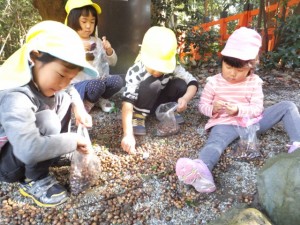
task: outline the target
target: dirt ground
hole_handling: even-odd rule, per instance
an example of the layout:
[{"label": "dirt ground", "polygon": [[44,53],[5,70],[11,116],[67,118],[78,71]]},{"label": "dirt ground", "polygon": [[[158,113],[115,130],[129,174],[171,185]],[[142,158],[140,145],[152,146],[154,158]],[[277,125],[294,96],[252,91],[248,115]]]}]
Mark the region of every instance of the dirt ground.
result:
[{"label": "dirt ground", "polygon": [[[181,157],[197,158],[199,150],[207,138],[204,128],[207,118],[196,111],[199,97],[207,76],[215,74],[215,70],[201,70],[194,73],[201,84],[198,94],[190,103],[188,110],[182,114],[185,120],[178,134],[167,137],[158,137],[154,135],[158,122],[153,116],[146,119],[147,135],[137,137],[137,155],[129,155],[120,148],[122,134],[121,117],[120,113],[121,101],[120,95],[116,95],[113,99],[119,110],[110,114],[104,113],[98,108],[93,109],[91,113],[94,119],[93,129],[89,131],[95,150],[101,161],[101,175],[96,184],[89,190],[76,196],[72,195],[67,203],[54,209],[42,208],[35,206],[30,199],[23,198],[19,193],[17,184],[0,183],[0,224],[127,224],[150,224],[157,225],[161,224],[172,225],[182,224],[187,225],[209,223],[233,207],[243,204],[260,209],[257,199],[256,176],[257,172],[264,164],[267,159],[281,152],[287,151],[286,145],[288,138],[281,124],[279,124],[259,138],[260,149],[262,156],[255,159],[239,158],[233,155],[233,149],[235,142],[227,148],[213,172],[217,188],[216,192],[209,194],[201,194],[195,191],[192,187],[184,185],[178,181],[174,168],[177,159]],[[300,108],[299,72],[283,72],[275,71],[258,72],[264,81],[265,107],[283,100],[293,100]],[[63,185],[69,188],[70,162],[65,160],[58,165],[51,167],[51,171]]]}]

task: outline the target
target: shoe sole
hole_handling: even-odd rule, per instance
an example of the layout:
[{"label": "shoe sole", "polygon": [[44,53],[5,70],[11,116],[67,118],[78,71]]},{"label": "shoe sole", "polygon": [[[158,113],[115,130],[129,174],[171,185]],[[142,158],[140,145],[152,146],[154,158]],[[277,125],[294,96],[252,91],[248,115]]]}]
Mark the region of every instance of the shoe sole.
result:
[{"label": "shoe sole", "polygon": [[146,131],[145,127],[141,126],[135,126],[137,127],[133,127],[133,134],[136,135],[137,135],[141,136],[146,135]]},{"label": "shoe sole", "polygon": [[142,136],[146,135],[146,132],[137,132],[133,131],[134,135]]},{"label": "shoe sole", "polygon": [[47,203],[43,203],[41,202],[36,198],[30,194],[26,192],[26,191],[21,188],[20,187],[19,191],[22,196],[31,198],[38,206],[43,207],[54,207],[59,205],[65,202],[70,198],[66,197],[60,201],[61,202],[51,204]]},{"label": "shoe sole", "polygon": [[[203,174],[199,173],[199,170],[208,170],[208,168],[204,168],[207,166],[202,164],[201,162],[197,163],[190,159],[186,158],[182,158],[177,161],[176,166],[176,176],[177,174],[179,180],[188,185],[192,185],[198,192],[203,193],[210,193],[215,191],[216,190],[216,186],[215,185],[211,180],[204,178]],[[209,186],[210,187],[204,188],[203,189],[203,185]],[[197,187],[199,183],[201,187]]]}]

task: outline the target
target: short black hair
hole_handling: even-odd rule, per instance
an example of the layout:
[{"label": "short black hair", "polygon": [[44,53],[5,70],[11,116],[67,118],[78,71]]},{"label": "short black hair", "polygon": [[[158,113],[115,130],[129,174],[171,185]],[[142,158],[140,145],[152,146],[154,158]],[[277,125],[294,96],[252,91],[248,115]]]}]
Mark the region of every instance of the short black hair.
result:
[{"label": "short black hair", "polygon": [[227,64],[231,66],[236,68],[240,68],[247,67],[252,68],[254,67],[256,63],[254,62],[257,60],[242,60],[237,58],[226,56],[222,56],[222,61],[223,61]]},{"label": "short black hair", "polygon": [[73,64],[61,59],[54,56],[46,52],[42,52],[40,51],[41,54],[37,57],[36,56],[36,60],[37,60],[43,63],[44,64],[50,63],[56,60],[59,60],[63,62],[66,67],[70,69],[74,69],[79,68],[81,70],[83,70],[83,67]]},{"label": "short black hair", "polygon": [[95,32],[98,22],[98,15],[96,10],[93,6],[89,5],[86,6],[72,9],[68,15],[67,20],[67,26],[68,26],[77,32],[78,31],[82,29],[80,25],[79,20],[80,16],[88,16],[90,12],[94,18],[95,16],[95,28],[92,34],[92,36],[95,36]]},{"label": "short black hair", "polygon": [[254,59],[250,60],[242,60],[237,58],[226,56],[222,56],[221,62],[222,61],[223,63],[223,61],[230,66],[237,68],[241,68],[246,67],[250,68],[248,75],[253,74],[257,63],[258,63],[258,60]]}]

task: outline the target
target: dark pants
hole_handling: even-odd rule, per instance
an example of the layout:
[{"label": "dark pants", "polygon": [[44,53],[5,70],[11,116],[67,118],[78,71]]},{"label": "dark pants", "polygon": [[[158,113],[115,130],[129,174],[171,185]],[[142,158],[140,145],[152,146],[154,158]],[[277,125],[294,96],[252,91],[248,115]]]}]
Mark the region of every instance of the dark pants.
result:
[{"label": "dark pants", "polygon": [[164,103],[171,102],[177,102],[177,100],[185,94],[187,89],[187,85],[184,80],[180,79],[173,79],[168,82],[165,87],[161,83],[160,79],[151,76],[141,83],[139,90],[138,99],[134,105],[134,110],[141,113],[151,114],[155,113],[155,111],[159,105]]},{"label": "dark pants", "polygon": [[81,97],[82,100],[86,100],[92,103],[97,103],[101,97],[105,99],[109,99],[110,98],[116,93],[121,90],[121,89],[124,85],[124,81],[122,77],[118,75],[111,75],[103,79],[99,79],[85,80],[74,84],[74,86],[79,93]]},{"label": "dark pants", "polygon": [[[49,173],[49,167],[60,158],[55,158],[34,164],[30,164],[26,165],[21,161],[14,155],[13,147],[8,141],[0,151],[0,181],[11,182],[15,182],[22,181],[27,178],[34,180],[38,180],[46,177]],[[56,109],[52,110],[44,110],[36,113],[36,126],[39,128],[41,135],[49,135],[59,133],[63,133],[68,132],[68,129],[71,117],[71,106],[70,108],[71,101],[69,96],[65,93],[63,94],[57,94],[56,99],[58,104]]]}]

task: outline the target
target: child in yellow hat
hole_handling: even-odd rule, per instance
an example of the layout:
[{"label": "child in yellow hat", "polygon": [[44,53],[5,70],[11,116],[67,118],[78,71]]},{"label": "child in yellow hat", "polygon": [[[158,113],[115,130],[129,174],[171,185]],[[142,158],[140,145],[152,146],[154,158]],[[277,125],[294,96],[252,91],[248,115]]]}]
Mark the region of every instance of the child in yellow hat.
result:
[{"label": "child in yellow hat", "polygon": [[[165,27],[153,26],[145,34],[142,42],[140,56],[134,65],[128,71],[125,78],[126,84],[123,94],[122,117],[122,122],[124,135],[121,144],[122,148],[129,153],[134,153],[136,144],[134,135],[146,135],[145,119],[147,115],[154,113],[157,107],[161,104],[169,102],[178,102],[177,112],[182,112],[187,109],[187,104],[196,94],[198,87],[198,83],[195,77],[184,69],[181,65],[176,65],[176,60],[177,42],[175,34],[171,29]],[[175,118],[178,123],[184,123],[183,119],[178,113]]]},{"label": "child in yellow hat", "polygon": [[98,73],[85,59],[85,52],[81,41],[76,32],[62,23],[51,21],[45,21],[37,24],[28,31],[25,44],[9,58],[5,62],[0,68],[0,181],[9,182],[20,182],[20,192],[23,196],[32,198],[41,207],[53,207],[62,203],[68,199],[68,194],[65,188],[57,182],[55,178],[49,174],[49,167],[63,155],[77,150],[84,153],[88,153],[87,142],[83,137],[75,133],[68,133],[68,126],[70,122],[72,108],[75,114],[76,122],[88,126],[92,125],[91,117],[85,110],[82,102],[76,90],[72,88],[65,90],[69,85],[71,80],[81,71],[96,77]]},{"label": "child in yellow hat", "polygon": [[105,112],[111,112],[114,107],[114,103],[107,100],[110,98],[122,88],[124,82],[121,76],[115,75],[109,75],[109,66],[114,66],[117,61],[117,56],[109,41],[104,37],[101,39],[95,36],[95,32],[98,21],[98,16],[101,12],[100,6],[90,0],[68,0],[65,7],[67,14],[65,22],[67,25],[76,31],[82,40],[86,51],[86,59],[98,70],[100,79],[96,79],[83,72],[79,73],[77,77],[72,82],[83,100],[86,108],[88,112],[92,109],[95,104],[101,108]]}]

